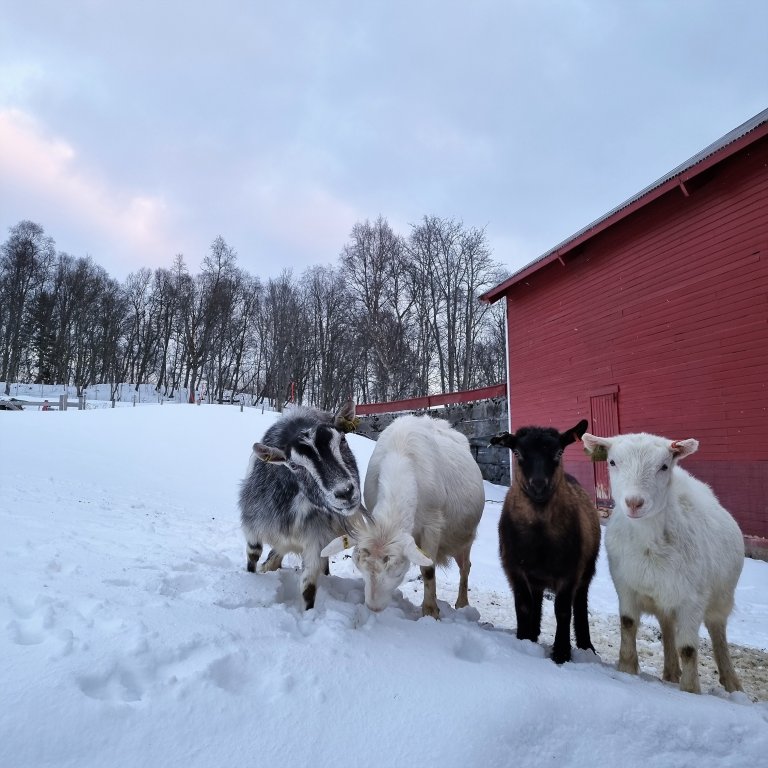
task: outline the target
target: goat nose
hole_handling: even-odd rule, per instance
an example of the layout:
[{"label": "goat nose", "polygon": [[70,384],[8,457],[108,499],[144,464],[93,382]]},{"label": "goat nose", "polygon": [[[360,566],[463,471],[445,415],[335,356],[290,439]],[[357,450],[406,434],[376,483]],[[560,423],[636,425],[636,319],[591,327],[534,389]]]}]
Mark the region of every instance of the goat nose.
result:
[{"label": "goat nose", "polygon": [[625,503],[627,507],[630,511],[634,513],[638,511],[644,504],[644,499],[637,497],[629,497],[625,499]]},{"label": "goat nose", "polygon": [[541,492],[546,489],[547,485],[546,479],[540,478],[534,478],[530,480],[530,487],[536,492]]},{"label": "goat nose", "polygon": [[352,496],[354,491],[354,487],[352,483],[349,483],[343,486],[335,488],[334,494],[337,499],[344,500],[350,500]]}]

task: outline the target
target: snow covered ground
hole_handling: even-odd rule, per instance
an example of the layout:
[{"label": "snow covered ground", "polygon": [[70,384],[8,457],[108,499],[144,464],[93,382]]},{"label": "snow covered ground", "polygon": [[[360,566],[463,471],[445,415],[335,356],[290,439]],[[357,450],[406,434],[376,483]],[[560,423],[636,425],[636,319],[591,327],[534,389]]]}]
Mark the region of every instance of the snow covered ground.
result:
[{"label": "snow covered ground", "polygon": [[[551,619],[539,645],[515,640],[512,597],[497,559],[496,525],[505,489],[487,484],[487,506],[474,550],[469,608],[458,611],[441,602],[442,621],[420,618],[420,588],[415,569],[397,604],[375,616],[363,606],[362,584],[348,559],[340,555],[320,583],[315,610],[302,612],[293,568],[266,575],[247,574],[235,496],[253,443],[276,416],[246,408],[165,404],[112,410],[0,413],[0,768],[153,766],[199,768],[258,765],[331,766],[348,763],[372,766],[761,766],[768,762],[768,703],[714,687],[697,697],[660,682],[649,665],[638,679],[616,672],[599,627],[616,626],[616,600],[603,556],[590,594],[595,643],[604,660],[579,651],[575,662],[558,667],[547,658]],[[757,649],[768,649],[768,564],[747,560],[729,630],[731,641]],[[458,579],[454,567],[438,573],[438,597],[454,597]],[[353,435],[351,441],[363,473],[374,443]]]}]

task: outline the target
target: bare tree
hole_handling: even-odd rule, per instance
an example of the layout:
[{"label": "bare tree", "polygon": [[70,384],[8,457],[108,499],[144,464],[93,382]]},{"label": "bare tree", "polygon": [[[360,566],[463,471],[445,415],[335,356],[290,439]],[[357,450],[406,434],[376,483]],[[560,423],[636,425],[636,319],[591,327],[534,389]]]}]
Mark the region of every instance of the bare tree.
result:
[{"label": "bare tree", "polygon": [[[76,383],[78,396],[88,386],[96,380],[98,365],[94,341],[98,334],[103,295],[110,279],[106,272],[100,265],[96,265],[89,257],[75,259],[65,274],[65,292],[71,303],[71,310],[67,317],[67,326],[61,328],[62,340],[62,349],[66,350],[66,370],[61,373],[62,381]],[[117,304],[117,308],[125,308],[122,300]]]},{"label": "bare tree", "polygon": [[203,271],[193,278],[187,274],[180,274],[179,287],[180,314],[183,326],[186,357],[186,369],[184,385],[190,393],[190,401],[194,401],[194,394],[200,383],[204,370],[210,359],[222,321],[231,307],[231,286],[236,258],[236,254],[220,236],[215,239],[203,261]]},{"label": "bare tree", "polygon": [[307,349],[308,323],[300,292],[289,270],[284,270],[278,278],[268,280],[265,286],[262,310],[258,318],[258,329],[259,343],[263,351],[265,367],[263,386],[259,396],[269,398],[280,411],[292,395],[296,401],[301,402],[309,374],[309,353]]},{"label": "bare tree", "polygon": [[[172,271],[164,268],[158,268],[154,272],[152,290],[155,316],[154,320],[157,330],[158,353],[155,370],[156,384],[157,393],[167,384],[168,376],[168,369],[174,329],[178,327],[178,301],[179,297]],[[176,255],[174,262],[183,264],[182,256]],[[167,385],[163,394],[169,393]]]},{"label": "bare tree", "polygon": [[382,218],[356,223],[335,267],[313,267],[297,283],[289,271],[263,283],[237,266],[237,253],[219,236],[211,244],[198,273],[191,275],[179,253],[169,269],[138,269],[120,286],[92,261],[54,252],[53,242],[39,225],[25,221],[12,228],[0,254],[0,375],[9,383],[20,376],[42,382],[76,383],[81,389],[97,380],[111,381],[116,396],[119,382],[152,383],[166,394],[186,386],[191,398],[205,379],[211,400],[243,393],[272,400],[280,409],[289,398],[331,409],[352,392],[362,401],[381,401],[462,389],[504,378],[504,321],[499,309],[479,303],[478,294],[505,277],[492,258],[484,232],[453,220],[425,216],[405,240]]},{"label": "bare tree", "polygon": [[153,290],[153,274],[148,268],[143,268],[128,275],[124,288],[129,308],[129,331],[128,346],[130,353],[129,380],[135,384],[136,391],[139,390],[140,383],[146,380],[149,370],[153,369],[159,353],[160,337],[160,322],[161,316],[158,296]]},{"label": "bare tree", "polygon": [[[506,380],[506,317],[502,301],[489,307],[485,315],[482,330],[475,340],[475,374],[471,386],[476,387],[488,386],[502,382]],[[502,282],[506,278],[502,277],[497,282]]]},{"label": "bare tree", "polygon": [[355,331],[353,301],[349,290],[341,274],[330,267],[314,267],[306,270],[301,282],[304,308],[308,319],[308,340],[311,351],[308,392],[312,403],[325,410],[332,410],[353,393],[355,365],[359,356]]},{"label": "bare tree", "polygon": [[[259,358],[254,330],[256,319],[261,309],[263,293],[260,281],[244,273],[240,273],[237,295],[237,305],[231,319],[229,334],[231,361],[229,385],[233,397],[247,387],[251,387],[260,369]],[[253,361],[253,368],[249,376],[247,360],[250,353]]]},{"label": "bare tree", "polygon": [[29,347],[32,336],[31,329],[23,336],[26,321],[34,303],[36,292],[42,288],[55,256],[55,248],[53,239],[45,235],[43,228],[34,222],[25,220],[10,228],[10,236],[0,250],[0,299],[4,307],[2,350],[0,356],[0,379],[5,380],[5,395],[10,394],[10,383],[18,378],[19,368],[22,356]]},{"label": "bare tree", "polygon": [[475,374],[474,357],[475,341],[481,329],[488,307],[479,302],[479,294],[493,285],[499,274],[499,265],[493,261],[483,229],[466,229],[460,221],[425,216],[421,224],[414,226],[408,242],[416,272],[413,281],[421,311],[426,312],[437,358],[440,389],[449,392],[469,388]]},{"label": "bare tree", "polygon": [[95,307],[97,322],[94,341],[96,372],[93,380],[111,383],[110,399],[118,399],[119,386],[125,379],[130,359],[125,330],[127,325],[128,303],[122,287],[113,278],[107,278]]},{"label": "bare tree", "polygon": [[402,237],[395,234],[386,220],[380,216],[375,222],[366,221],[355,225],[352,230],[349,243],[344,247],[340,259],[344,279],[348,284],[355,302],[356,316],[355,322],[362,351],[359,382],[364,400],[383,401],[408,395],[413,379],[408,339],[411,329],[413,300],[407,289],[408,277],[408,255]]}]

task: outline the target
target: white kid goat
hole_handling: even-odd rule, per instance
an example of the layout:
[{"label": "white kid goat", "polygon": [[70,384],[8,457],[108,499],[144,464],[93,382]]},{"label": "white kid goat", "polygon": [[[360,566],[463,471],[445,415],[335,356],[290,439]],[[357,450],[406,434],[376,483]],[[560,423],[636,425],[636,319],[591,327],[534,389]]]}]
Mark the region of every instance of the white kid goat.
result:
[{"label": "white kid goat", "polygon": [[681,690],[699,693],[698,652],[700,627],[703,620],[709,632],[721,683],[728,692],[742,689],[731,662],[726,636],[726,624],[733,607],[735,589],[743,566],[744,552],[743,538],[737,523],[718,501],[711,489],[677,465],[678,461],[698,450],[698,441],[691,439],[675,441],[645,433],[602,437],[586,434],[581,438],[588,453],[605,452],[616,507],[608,523],[605,538],[611,576],[618,594],[621,623],[621,643],[618,670],[632,674],[639,673],[636,638],[641,613],[655,614],[661,627],[664,655],[663,680],[679,682]]},{"label": "white kid goat", "polygon": [[371,610],[381,611],[389,604],[394,590],[402,583],[411,563],[420,565],[424,583],[423,615],[438,618],[434,565],[447,565],[449,557],[455,558],[460,571],[460,582],[456,608],[468,606],[468,576],[470,569],[470,551],[484,507],[485,495],[481,473],[471,453],[467,438],[439,418],[409,416],[398,417],[381,434],[369,463],[364,486],[364,500],[373,520],[356,527],[351,537],[342,536],[331,542],[321,554],[328,556],[354,545],[353,559],[365,581],[365,603]]}]

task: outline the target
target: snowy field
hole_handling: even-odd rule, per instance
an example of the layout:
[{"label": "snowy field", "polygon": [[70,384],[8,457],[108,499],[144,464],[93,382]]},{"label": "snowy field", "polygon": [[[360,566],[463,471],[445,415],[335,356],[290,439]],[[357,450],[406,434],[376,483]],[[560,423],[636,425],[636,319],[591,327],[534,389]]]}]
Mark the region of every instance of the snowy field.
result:
[{"label": "snowy field", "polygon": [[[332,576],[321,579],[315,610],[302,612],[294,568],[270,574],[247,574],[235,498],[253,444],[276,416],[248,408],[170,405],[66,412],[0,413],[0,768],[157,766],[207,768],[261,765],[322,766],[568,766],[597,768],[643,766],[768,766],[768,703],[705,684],[705,695],[685,694],[660,680],[646,661],[640,678],[617,673],[600,627],[616,626],[616,600],[603,555],[589,597],[595,644],[603,659],[579,651],[574,662],[558,667],[546,657],[552,640],[551,603],[541,645],[515,640],[513,600],[497,558],[496,526],[505,488],[486,484],[488,502],[472,557],[470,608],[457,611],[441,601],[442,620],[419,617],[420,588],[415,568],[397,604],[374,616],[363,605],[362,581],[342,554],[331,563]],[[730,641],[758,650],[768,649],[768,564],[748,560],[737,593],[737,608],[729,625]],[[458,577],[454,567],[438,573],[438,598],[455,597]],[[350,438],[363,474],[374,443],[353,434]]]}]

